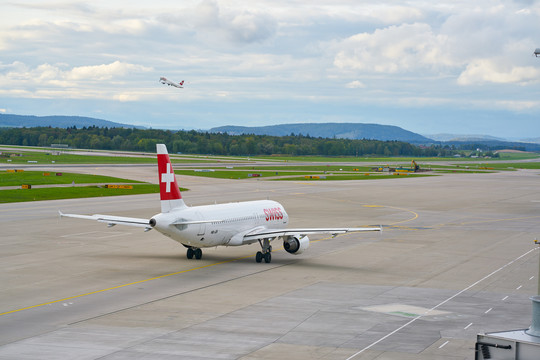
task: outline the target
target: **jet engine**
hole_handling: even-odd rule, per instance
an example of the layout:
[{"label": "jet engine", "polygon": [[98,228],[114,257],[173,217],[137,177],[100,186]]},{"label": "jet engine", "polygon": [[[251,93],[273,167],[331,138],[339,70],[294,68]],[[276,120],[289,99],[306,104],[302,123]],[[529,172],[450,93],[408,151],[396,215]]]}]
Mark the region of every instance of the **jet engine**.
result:
[{"label": "jet engine", "polygon": [[308,236],[299,237],[293,236],[289,236],[283,239],[283,246],[286,251],[291,254],[297,255],[300,254],[306,250],[309,246],[309,240]]}]

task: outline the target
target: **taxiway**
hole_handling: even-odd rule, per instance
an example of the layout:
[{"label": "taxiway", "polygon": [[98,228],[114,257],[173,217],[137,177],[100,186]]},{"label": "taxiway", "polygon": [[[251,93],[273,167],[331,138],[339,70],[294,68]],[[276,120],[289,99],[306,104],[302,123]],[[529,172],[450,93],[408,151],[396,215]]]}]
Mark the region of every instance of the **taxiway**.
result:
[{"label": "taxiway", "polygon": [[[529,327],[531,315],[530,296],[537,293],[538,251],[532,241],[538,236],[540,213],[539,171],[528,170],[487,174],[454,174],[432,177],[362,181],[306,182],[209,179],[179,176],[180,186],[191,189],[182,195],[189,205],[271,198],[285,205],[293,227],[385,225],[384,233],[347,234],[333,239],[318,237],[303,255],[290,256],[275,243],[272,264],[255,264],[254,255],[259,245],[230,248],[205,249],[202,260],[186,260],[184,247],[159,234],[121,226],[107,228],[104,224],[76,219],[59,219],[57,211],[86,214],[100,213],[149,218],[159,211],[159,194],[122,197],[64,200],[0,205],[0,359],[134,359],[289,359],[473,359],[476,333]],[[155,177],[154,167],[122,168],[122,177],[145,180]]]}]

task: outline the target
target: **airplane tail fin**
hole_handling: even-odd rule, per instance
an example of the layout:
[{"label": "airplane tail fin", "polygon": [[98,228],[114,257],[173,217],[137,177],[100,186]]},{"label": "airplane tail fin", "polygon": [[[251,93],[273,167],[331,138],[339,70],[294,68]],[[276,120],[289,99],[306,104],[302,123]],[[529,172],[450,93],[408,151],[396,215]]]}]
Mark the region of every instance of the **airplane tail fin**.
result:
[{"label": "airplane tail fin", "polygon": [[184,80],[183,80],[178,84],[183,85],[184,84]]},{"label": "airplane tail fin", "polygon": [[164,213],[168,212],[176,208],[181,208],[186,206],[182,199],[174,171],[173,170],[166,146],[163,144],[157,144],[156,147],[157,153],[158,169],[160,190],[161,210]]}]

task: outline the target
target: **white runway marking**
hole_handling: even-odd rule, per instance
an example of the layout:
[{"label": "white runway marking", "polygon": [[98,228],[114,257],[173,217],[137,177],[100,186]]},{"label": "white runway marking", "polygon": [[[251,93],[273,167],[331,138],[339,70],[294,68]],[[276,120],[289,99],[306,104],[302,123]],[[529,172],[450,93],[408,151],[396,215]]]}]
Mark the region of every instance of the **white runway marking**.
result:
[{"label": "white runway marking", "polygon": [[444,342],[443,344],[439,346],[439,349],[443,348],[443,347],[449,343],[449,341]]},{"label": "white runway marking", "polygon": [[468,329],[469,327],[473,325],[473,323],[469,323],[465,328],[464,326],[464,330]]},{"label": "white runway marking", "polygon": [[352,359],[358,355],[369,349],[379,343],[401,330],[405,328],[419,319],[429,314],[431,311],[436,309],[450,301],[465,292],[489,278],[500,271],[511,265],[515,262],[526,256],[539,248],[533,248],[525,253],[504,265],[472,284],[453,295],[430,309],[423,314],[416,317],[411,320],[393,331],[382,337],[378,340],[365,347],[359,351],[346,359],[348,360]]},{"label": "white runway marking", "polygon": [[489,308],[489,309],[485,311],[485,314],[488,314],[491,310],[492,312],[493,308]]}]

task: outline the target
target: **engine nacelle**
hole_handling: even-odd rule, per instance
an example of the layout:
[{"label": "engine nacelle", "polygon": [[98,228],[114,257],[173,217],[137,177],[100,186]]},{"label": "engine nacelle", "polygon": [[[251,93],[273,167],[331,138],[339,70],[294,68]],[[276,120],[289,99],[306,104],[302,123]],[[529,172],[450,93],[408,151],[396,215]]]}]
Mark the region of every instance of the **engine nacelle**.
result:
[{"label": "engine nacelle", "polygon": [[289,236],[283,239],[283,246],[286,251],[291,254],[297,255],[300,254],[306,250],[309,246],[309,240],[308,236],[301,237],[297,237]]}]

